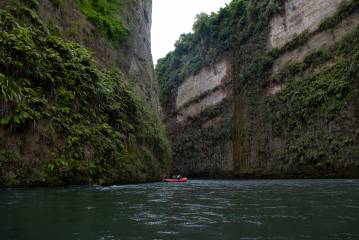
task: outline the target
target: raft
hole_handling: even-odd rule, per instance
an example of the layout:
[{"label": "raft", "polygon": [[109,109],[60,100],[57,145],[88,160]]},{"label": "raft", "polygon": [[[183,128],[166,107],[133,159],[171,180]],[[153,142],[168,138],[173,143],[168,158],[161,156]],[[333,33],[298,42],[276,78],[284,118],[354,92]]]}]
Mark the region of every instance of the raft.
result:
[{"label": "raft", "polygon": [[163,179],[163,182],[178,183],[183,182],[187,182],[188,180],[188,178],[184,177],[185,178],[176,179],[170,178],[172,179]]}]

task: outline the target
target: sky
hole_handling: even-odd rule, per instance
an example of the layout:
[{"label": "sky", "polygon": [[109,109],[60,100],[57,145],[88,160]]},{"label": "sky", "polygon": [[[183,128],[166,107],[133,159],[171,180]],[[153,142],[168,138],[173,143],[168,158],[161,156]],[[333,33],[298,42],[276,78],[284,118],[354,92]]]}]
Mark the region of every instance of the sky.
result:
[{"label": "sky", "polygon": [[223,7],[232,0],[153,0],[152,29],[152,53],[155,65],[158,59],[164,57],[170,51],[174,50],[174,45],[176,41],[182,33],[188,33],[192,31],[192,26],[195,20],[196,15],[202,12],[210,14],[212,12],[217,12],[222,7]]}]

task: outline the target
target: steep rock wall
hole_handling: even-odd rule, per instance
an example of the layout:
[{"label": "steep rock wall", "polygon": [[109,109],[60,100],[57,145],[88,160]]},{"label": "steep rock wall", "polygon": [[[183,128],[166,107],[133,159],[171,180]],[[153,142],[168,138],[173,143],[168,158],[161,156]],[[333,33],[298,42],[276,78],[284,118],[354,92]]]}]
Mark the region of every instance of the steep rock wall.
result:
[{"label": "steep rock wall", "polygon": [[152,0],[127,0],[123,2],[127,6],[119,13],[130,31],[129,37],[124,45],[123,44],[119,50],[120,58],[119,64],[120,68],[125,70],[128,74],[130,79],[133,81],[135,86],[144,98],[151,108],[159,113],[161,112],[161,108],[159,100],[159,86],[155,75],[151,51],[151,35],[152,13]]},{"label": "steep rock wall", "polygon": [[[170,54],[158,70],[165,93],[171,92],[174,98],[165,98],[166,125],[173,144],[175,171],[198,176],[287,177],[354,176],[359,165],[358,158],[358,135],[357,131],[358,111],[356,88],[357,84],[355,78],[348,77],[344,72],[350,72],[349,65],[355,69],[355,64],[344,63],[346,58],[354,62],[356,47],[355,36],[358,25],[359,1],[334,0],[334,1],[288,0],[283,2],[279,1],[268,1],[267,10],[252,15],[261,17],[256,20],[267,26],[247,22],[253,31],[254,26],[261,29],[248,38],[248,31],[234,28],[227,39],[240,39],[233,42],[229,50],[218,54],[210,64],[203,62],[202,66],[193,73],[183,76],[179,79],[173,78],[172,88],[168,91],[171,81],[163,72],[169,71],[165,64],[167,59],[174,59],[183,64],[199,61],[191,52],[183,54],[189,44],[185,40],[179,51],[180,58],[176,59],[176,52]],[[246,4],[240,1],[235,1],[216,16],[211,16],[214,34],[221,35],[216,27],[230,28],[218,20],[247,8],[245,16],[258,7],[254,1]],[[230,74],[224,81],[212,78],[210,69],[215,65],[220,63],[225,55]],[[201,34],[208,33],[211,20],[203,19],[194,25],[204,32],[187,38],[201,39],[201,44],[207,40]],[[224,47],[215,41],[228,41],[210,39],[207,46],[198,48],[213,53],[213,48]],[[272,14],[269,20],[263,20],[272,6],[282,6],[281,11]],[[242,25],[245,20],[235,22],[240,16],[222,21],[227,22],[235,21],[231,26]],[[197,49],[198,39],[189,49]],[[181,67],[184,72],[191,67]],[[352,47],[345,48],[346,43]],[[349,90],[348,85],[355,86]],[[338,76],[337,71],[343,71]]]},{"label": "steep rock wall", "polygon": [[43,19],[47,19],[47,21],[59,27],[60,34],[66,39],[73,40],[82,44],[91,49],[99,65],[106,68],[119,67],[126,76],[128,81],[132,82],[137,91],[146,101],[151,108],[160,114],[161,108],[159,101],[159,89],[158,82],[155,76],[151,51],[151,35],[152,13],[152,0],[122,0],[121,5],[116,14],[121,18],[124,25],[128,30],[128,36],[124,42],[120,44],[111,42],[104,38],[96,27],[84,15],[77,6],[76,1],[66,0],[59,6],[54,5],[50,0],[43,0],[39,2],[39,13]]},{"label": "steep rock wall", "polygon": [[219,86],[223,84],[223,81],[227,73],[228,69],[228,64],[226,61],[222,61],[210,67],[202,69],[198,74],[188,77],[179,87],[177,92],[176,107],[178,109],[191,100],[195,98],[200,96],[208,91],[210,91]]},{"label": "steep rock wall", "polygon": [[95,1],[45,0],[37,1],[3,0],[0,4],[0,84],[3,90],[0,94],[0,187],[12,186],[86,184],[109,184],[160,180],[170,167],[170,147],[165,135],[158,116],[160,109],[150,49],[151,0]]},{"label": "steep rock wall", "polygon": [[173,163],[173,171],[182,173],[194,177],[210,177],[231,176],[234,168],[233,163],[233,144],[227,132],[228,126],[230,124],[233,111],[233,107],[228,99],[213,106],[218,107],[217,113],[209,112],[203,112],[199,115],[195,116],[189,120],[178,122],[177,118],[172,122],[167,120],[167,129],[173,145],[173,152],[174,156]]},{"label": "steep rock wall", "polygon": [[[226,58],[224,58],[209,66],[206,66],[197,73],[186,78],[178,88],[176,96],[176,108],[175,113],[166,119],[167,125],[167,129],[174,145],[175,156],[182,156],[174,159],[175,172],[180,172],[194,176],[213,176],[228,175],[233,169],[233,164],[232,143],[224,131],[230,123],[231,115],[233,106],[231,105],[229,100],[232,96],[231,81],[232,83],[231,70],[231,66]],[[217,108],[217,114],[208,109]],[[206,159],[206,161],[198,161],[198,159]]]},{"label": "steep rock wall", "polygon": [[306,31],[310,32],[316,30],[321,22],[328,17],[332,15],[336,12],[343,0],[333,0],[329,1],[325,0],[318,0],[314,1],[310,0],[291,0],[285,2],[285,11],[280,15],[273,17],[270,24],[271,25],[270,40],[270,48],[279,48],[284,46],[288,42],[294,39],[298,35]]},{"label": "steep rock wall", "polygon": [[[238,176],[314,177],[321,176],[357,176],[355,169],[358,167],[357,143],[358,135],[348,130],[349,126],[356,130],[355,124],[358,120],[353,105],[357,97],[355,93],[350,93],[334,85],[342,81],[356,87],[355,79],[347,78],[341,79],[335,72],[342,67],[341,71],[346,71],[341,58],[352,58],[356,50],[356,45],[349,47],[353,51],[349,53],[342,53],[340,49],[342,45],[350,45],[350,33],[355,34],[359,25],[358,18],[357,2],[337,1],[285,1],[285,12],[273,17],[270,26],[268,51],[278,48],[272,53],[262,55],[271,59],[271,68],[262,72],[264,79],[264,88],[249,84],[236,93],[235,113],[236,129],[234,145],[234,159],[235,171]],[[338,146],[336,142],[346,141],[342,139],[347,139],[348,146]],[[334,88],[338,95],[334,95],[325,88]],[[329,115],[327,108],[335,109]],[[313,106],[307,105],[307,101],[312,101]],[[328,54],[333,51],[338,55]],[[318,96],[323,93],[323,100]]]}]

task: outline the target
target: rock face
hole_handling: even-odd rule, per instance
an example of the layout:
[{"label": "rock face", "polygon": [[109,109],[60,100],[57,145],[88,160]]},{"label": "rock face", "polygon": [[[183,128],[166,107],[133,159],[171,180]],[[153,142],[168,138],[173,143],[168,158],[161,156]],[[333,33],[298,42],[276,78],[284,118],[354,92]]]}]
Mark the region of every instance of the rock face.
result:
[{"label": "rock face", "polygon": [[[175,171],[185,173],[194,176],[207,176],[226,175],[233,170],[233,163],[232,144],[228,139],[218,144],[218,140],[225,125],[229,124],[233,107],[228,100],[232,95],[232,91],[231,84],[232,80],[231,71],[231,66],[227,58],[224,58],[210,66],[206,66],[196,74],[187,77],[177,90],[176,105],[176,112],[174,116],[167,119],[167,129],[173,141],[174,146],[175,156],[183,156],[174,159]],[[208,115],[206,110],[215,106],[222,106],[220,113],[213,116]],[[206,159],[206,161],[199,161],[199,159]]]},{"label": "rock face", "polygon": [[314,51],[324,46],[328,47],[333,45],[340,41],[347,34],[353,30],[359,23],[359,13],[356,13],[347,18],[342,21],[335,27],[329,31],[323,31],[319,32],[310,38],[302,47],[294,49],[283,54],[275,60],[273,67],[273,74],[276,74],[288,64],[288,63],[293,62],[303,61],[305,58],[307,56]]},{"label": "rock face", "polygon": [[227,60],[223,60],[211,66],[204,68],[197,74],[189,77],[179,86],[176,99],[177,121],[179,124],[191,118],[197,117],[207,108],[219,104],[226,98],[231,95],[231,90],[225,87],[231,80],[229,77],[230,67]]},{"label": "rock face", "polygon": [[[159,89],[158,82],[155,76],[151,51],[151,35],[152,13],[152,0],[130,0],[123,1],[122,8],[118,10],[118,14],[126,28],[130,31],[126,41],[117,46],[104,39],[94,25],[90,23],[82,13],[77,9],[75,1],[66,0],[63,5],[62,9],[56,9],[50,1],[44,0],[39,2],[40,6],[40,13],[43,18],[53,22],[60,27],[61,35],[67,39],[77,41],[91,49],[99,65],[110,68],[114,66],[119,67],[152,109],[159,113],[161,112],[161,107],[159,101]],[[75,32],[78,34],[71,34]]]},{"label": "rock face", "polygon": [[[290,1],[285,1],[285,12],[273,17],[270,25],[268,50],[279,49],[280,54],[273,59],[273,65],[268,77],[266,90],[261,90],[254,94],[248,94],[247,89],[237,96],[237,101],[235,105],[236,136],[234,142],[234,163],[236,175],[243,176],[309,177],[324,176],[357,176],[354,169],[358,167],[356,150],[358,135],[348,130],[349,126],[355,129],[353,123],[357,121],[355,111],[349,102],[330,117],[325,113],[310,113],[311,107],[300,102],[310,99],[317,99],[315,95],[323,91],[323,86],[319,87],[317,82],[323,77],[328,86],[334,87],[339,77],[333,75],[342,63],[334,56],[322,57],[317,63],[314,59],[319,54],[336,50],[341,54],[339,48],[341,42],[349,38],[359,26],[358,9],[351,12],[338,13],[345,5],[346,1],[342,0],[328,1]],[[331,141],[339,141],[344,136],[351,140],[349,150],[344,147],[333,146]],[[331,26],[320,28],[321,24],[335,15],[335,23],[331,22]],[[334,98],[330,92],[326,92],[323,105],[329,104],[330,98]],[[293,114],[296,104],[301,105],[302,113]],[[306,66],[301,70],[291,72],[291,68]],[[321,112],[323,107],[318,103],[316,112]],[[308,86],[301,89],[302,82],[307,82]],[[291,44],[295,47],[285,48],[286,44]],[[313,93],[305,93],[311,89]],[[351,119],[348,123],[344,118]],[[250,134],[244,132],[250,129]],[[291,103],[291,96],[295,96]]]},{"label": "rock face", "polygon": [[209,107],[214,106],[220,103],[226,98],[231,95],[229,90],[226,90],[220,89],[210,93],[209,95],[205,96],[198,102],[190,104],[189,105],[188,107],[183,107],[183,109],[179,110],[177,114],[177,122],[180,123],[185,121],[189,119],[200,115],[201,111],[202,112]]},{"label": "rock face", "polygon": [[271,22],[270,47],[275,48],[279,48],[284,46],[288,42],[294,39],[298,35],[306,31],[310,32],[316,30],[321,22],[328,17],[334,14],[337,10],[340,5],[345,0],[315,0],[317,1],[309,0],[290,0],[285,2],[285,12],[281,15],[274,17]]},{"label": "rock face", "polygon": [[202,69],[199,73],[193,76],[188,77],[180,86],[178,90],[177,96],[176,105],[177,110],[185,104],[197,97],[199,97],[206,92],[214,89],[222,84],[228,70],[228,64],[225,60],[207,68]]},{"label": "rock face", "polygon": [[171,164],[171,149],[160,119],[161,108],[159,102],[158,84],[155,77],[151,53],[151,28],[152,0],[97,1],[51,0],[30,1],[16,0],[1,0],[0,5],[0,85],[4,88],[0,95],[0,187],[44,185],[49,186],[75,184],[108,184],[151,181],[158,181],[168,174]]},{"label": "rock face", "polygon": [[[174,171],[193,176],[256,176],[311,176],[346,175],[349,166],[358,166],[356,155],[358,134],[347,130],[351,128],[358,129],[353,125],[357,120],[355,107],[348,103],[341,106],[342,113],[329,117],[323,114],[318,117],[313,113],[324,111],[318,107],[310,116],[314,119],[306,119],[311,106],[303,106],[304,110],[298,123],[291,122],[299,112],[292,113],[290,108],[283,117],[279,115],[290,103],[283,99],[300,94],[293,104],[293,108],[304,99],[309,89],[299,93],[286,87],[289,83],[291,89],[296,80],[305,82],[308,77],[318,80],[317,75],[333,71],[332,66],[340,65],[335,58],[326,56],[326,51],[330,52],[344,39],[359,26],[359,14],[354,0],[347,13],[343,10],[349,1],[343,0],[317,0],[286,0],[283,11],[272,17],[266,32],[262,32],[264,44],[263,56],[270,50],[276,49],[280,54],[267,56],[271,59],[271,69],[255,83],[242,83],[240,79],[246,65],[238,58],[246,60],[249,50],[244,46],[240,46],[225,56],[219,56],[216,63],[202,68],[197,73],[185,77],[173,91],[176,96],[172,109],[164,111],[172,113],[166,117],[166,125],[173,144],[174,156]],[[318,56],[323,62],[300,71],[294,67],[290,68],[293,64],[300,69]],[[348,138],[348,148],[330,145],[342,138]],[[330,27],[318,28],[332,16],[337,16],[335,21],[330,22]],[[322,160],[329,157],[331,150],[336,158],[349,160]],[[321,153],[317,153],[317,149],[328,148]],[[262,69],[252,69],[254,75]],[[317,99],[315,93],[307,99]],[[333,97],[329,90],[327,99]],[[296,124],[306,126],[296,128]],[[293,44],[285,49],[287,43]],[[333,76],[327,76],[328,82]],[[313,82],[313,88],[319,88]],[[314,91],[322,93],[320,88]],[[349,119],[343,120],[345,114]],[[254,61],[257,67],[259,61]],[[281,105],[275,105],[276,100]]]},{"label": "rock face", "polygon": [[130,31],[129,37],[125,44],[120,47],[120,63],[121,69],[127,71],[129,78],[133,81],[135,86],[148,103],[152,109],[158,112],[161,112],[161,107],[159,101],[159,88],[157,80],[155,76],[151,50],[151,35],[152,13],[152,0],[134,0],[130,1],[125,1],[127,7],[120,13]]}]

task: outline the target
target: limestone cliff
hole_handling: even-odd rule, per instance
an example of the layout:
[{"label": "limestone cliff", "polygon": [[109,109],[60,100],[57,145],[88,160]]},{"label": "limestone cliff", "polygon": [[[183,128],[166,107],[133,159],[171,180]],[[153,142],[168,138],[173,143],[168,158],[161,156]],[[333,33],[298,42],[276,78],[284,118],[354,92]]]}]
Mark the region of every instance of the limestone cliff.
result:
[{"label": "limestone cliff", "polygon": [[124,0],[116,1],[118,5],[113,14],[119,17],[124,26],[128,31],[128,37],[120,44],[115,44],[104,37],[96,26],[90,22],[77,6],[76,1],[63,0],[60,6],[53,3],[55,1],[44,0],[39,2],[39,14],[45,19],[51,23],[55,23],[59,28],[60,33],[65,39],[74,40],[81,43],[92,50],[96,59],[101,66],[110,67],[119,67],[123,73],[127,75],[128,80],[132,82],[134,86],[154,111],[161,112],[159,100],[159,88],[158,83],[155,77],[151,51],[151,35],[152,13],[152,0]]},{"label": "limestone cliff", "polygon": [[125,69],[128,73],[131,80],[134,81],[136,87],[151,107],[153,109],[159,113],[161,112],[161,108],[159,100],[159,86],[155,75],[151,51],[151,34],[152,12],[152,0],[148,1],[149,0],[127,0],[126,3],[128,7],[122,10],[121,15],[129,29],[131,29],[129,36],[125,44],[121,46],[120,53],[123,54],[122,58],[120,62],[121,69]]},{"label": "limestone cliff", "polygon": [[166,123],[174,148],[174,170],[194,176],[284,177],[357,176],[357,170],[359,165],[358,100],[357,52],[358,48],[357,35],[359,24],[358,12],[359,2],[343,0],[323,1],[304,0],[266,1],[265,2],[233,0],[229,6],[210,16],[200,15],[194,26],[195,33],[181,36],[175,51],[170,53],[159,62],[157,69],[161,85],[161,100],[166,116]]},{"label": "limestone cliff", "polygon": [[72,184],[107,184],[159,180],[163,174],[167,174],[170,164],[170,148],[159,119],[160,109],[158,97],[158,85],[155,78],[150,48],[151,8],[152,0],[117,0],[111,1],[73,0],[1,0],[0,5],[0,181],[0,186],[55,185]]}]

